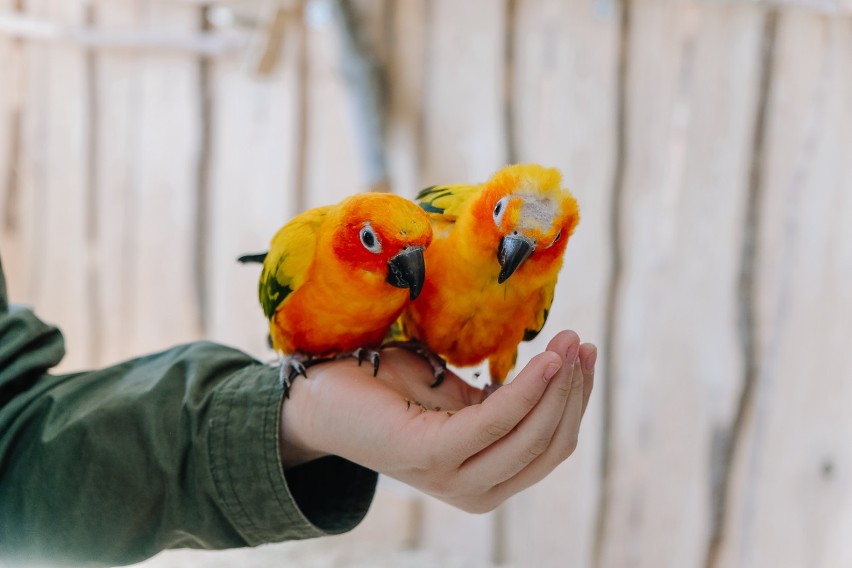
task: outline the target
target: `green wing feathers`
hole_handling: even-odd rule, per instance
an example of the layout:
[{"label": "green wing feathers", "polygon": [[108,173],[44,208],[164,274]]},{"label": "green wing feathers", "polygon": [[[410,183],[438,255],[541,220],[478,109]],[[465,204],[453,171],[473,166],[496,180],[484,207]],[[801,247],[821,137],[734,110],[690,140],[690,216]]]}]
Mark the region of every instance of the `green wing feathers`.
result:
[{"label": "green wing feathers", "polygon": [[422,190],[417,196],[416,200],[423,210],[434,216],[438,216],[446,221],[455,221],[466,205],[482,188],[478,185],[446,185],[444,186],[433,186]]},{"label": "green wing feathers", "polygon": [[331,206],[309,210],[297,216],[282,228],[272,239],[270,250],[265,259],[259,283],[259,297],[266,318],[271,319],[282,302],[303,284],[314,257],[318,232]]}]

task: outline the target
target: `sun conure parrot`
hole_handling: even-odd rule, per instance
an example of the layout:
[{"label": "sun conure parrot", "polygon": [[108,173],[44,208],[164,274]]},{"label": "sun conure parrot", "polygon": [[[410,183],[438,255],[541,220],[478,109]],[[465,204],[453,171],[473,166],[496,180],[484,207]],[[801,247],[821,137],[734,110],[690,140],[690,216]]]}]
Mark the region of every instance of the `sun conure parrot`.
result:
[{"label": "sun conure parrot", "polygon": [[[404,310],[400,322],[404,336],[419,342],[454,365],[471,366],[488,359],[492,390],[502,384],[515,364],[518,344],[536,337],[547,319],[567,242],[579,220],[578,204],[571,193],[562,186],[561,173],[556,169],[530,164],[507,166],[497,172],[487,182],[475,185],[451,185],[430,187],[420,192],[417,199],[424,210],[430,214],[435,238],[424,256],[430,272],[419,299]],[[438,385],[443,378],[443,370],[433,362]]]},{"label": "sun conure parrot", "polygon": [[413,202],[389,193],[363,193],[346,198],[337,205],[315,208],[300,214],[280,229],[273,238],[268,253],[240,256],[241,262],[263,262],[259,285],[259,301],[268,320],[271,346],[284,357],[281,364],[281,383],[287,390],[293,378],[299,374],[306,375],[305,366],[322,359],[354,355],[361,361],[365,354],[371,357],[376,372],[379,364],[378,350],[387,331],[409,301],[417,298],[422,289],[425,276],[424,251],[433,237],[427,214]]}]

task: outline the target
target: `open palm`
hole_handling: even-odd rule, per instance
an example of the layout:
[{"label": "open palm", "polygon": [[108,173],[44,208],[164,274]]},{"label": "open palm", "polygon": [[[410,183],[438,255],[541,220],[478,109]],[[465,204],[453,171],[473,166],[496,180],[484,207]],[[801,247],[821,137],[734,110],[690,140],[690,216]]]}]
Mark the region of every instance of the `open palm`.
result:
[{"label": "open palm", "polygon": [[489,512],[508,497],[540,480],[575,451],[581,419],[592,389],[596,348],[590,344],[581,344],[576,332],[564,331],[553,337],[546,351],[533,357],[512,382],[488,396],[450,373],[440,387],[431,389],[432,371],[427,361],[403,349],[384,349],[378,377],[372,377],[372,367],[349,360],[330,362],[309,369],[307,380],[296,380],[282,411],[282,458],[286,467],[324,455],[335,454],[402,481],[468,512]]}]

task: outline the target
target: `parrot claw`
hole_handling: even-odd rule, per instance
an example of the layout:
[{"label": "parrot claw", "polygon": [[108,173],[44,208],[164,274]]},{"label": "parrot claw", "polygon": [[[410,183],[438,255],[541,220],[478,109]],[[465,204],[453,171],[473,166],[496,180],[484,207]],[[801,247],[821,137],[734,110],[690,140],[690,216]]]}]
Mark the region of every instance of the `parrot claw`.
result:
[{"label": "parrot claw", "polygon": [[441,385],[445,378],[445,369],[435,369],[435,380],[430,386],[430,388],[435,388]]},{"label": "parrot claw", "polygon": [[358,365],[361,366],[362,362],[369,358],[373,366],[373,377],[377,376],[380,365],[380,356],[378,351],[374,351],[363,347],[357,349],[350,354],[358,360]]},{"label": "parrot claw", "polygon": [[429,349],[423,342],[415,340],[410,340],[406,341],[393,341],[385,343],[381,348],[392,347],[402,348],[419,355],[427,360],[432,368],[435,380],[430,386],[430,388],[435,388],[442,384],[446,376],[447,364],[444,359]]},{"label": "parrot claw", "polygon": [[292,370],[288,373],[287,370],[287,365],[281,364],[279,368],[279,384],[284,392],[284,399],[289,398],[289,393],[292,382],[293,375]]},{"label": "parrot claw", "polygon": [[293,380],[300,375],[307,379],[306,366],[312,362],[310,358],[304,357],[299,354],[295,354],[283,358],[280,363],[279,372],[279,383],[284,393],[284,398],[289,398],[289,393]]},{"label": "parrot claw", "polygon": [[300,375],[307,379],[306,367],[300,363],[297,362],[294,366],[295,371],[297,375]]},{"label": "parrot claw", "polygon": [[427,347],[423,342],[414,340],[415,341],[396,341],[383,345],[386,347],[401,347],[419,355],[428,361],[432,369],[432,374],[435,378],[435,382],[428,386],[433,389],[442,385],[447,375],[447,362],[439,355]]}]

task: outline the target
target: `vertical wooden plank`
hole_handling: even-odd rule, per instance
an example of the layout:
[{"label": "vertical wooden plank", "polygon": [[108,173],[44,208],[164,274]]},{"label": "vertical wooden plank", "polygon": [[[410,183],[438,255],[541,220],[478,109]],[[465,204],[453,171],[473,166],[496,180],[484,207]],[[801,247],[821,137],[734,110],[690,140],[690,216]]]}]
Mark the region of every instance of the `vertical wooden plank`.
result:
[{"label": "vertical wooden plank", "polygon": [[[98,110],[97,131],[98,261],[99,321],[102,331],[102,364],[200,338],[199,297],[195,271],[196,256],[202,252],[196,241],[198,179],[201,142],[201,87],[198,57],[188,53],[112,51],[97,55]],[[123,2],[99,2],[96,7],[98,24],[104,27],[126,27],[170,33],[194,33],[201,25],[199,8],[187,4],[134,1]]]},{"label": "vertical wooden plank", "polygon": [[[44,319],[60,326],[65,334],[67,354],[59,368],[64,371],[86,367],[92,363],[92,351],[90,319],[88,225],[89,174],[88,170],[90,125],[86,60],[85,52],[79,48],[41,42],[26,43],[26,79],[21,162],[21,194],[26,196],[22,211],[27,216],[20,219],[24,242],[28,250],[21,252],[20,262],[13,270],[27,270],[26,289],[14,290],[18,275],[10,281],[17,300],[35,305],[37,313]],[[32,0],[26,4],[27,15],[62,25],[86,26],[85,1]]]},{"label": "vertical wooden plank", "polygon": [[[97,275],[94,284],[97,294],[97,324],[100,334],[98,364],[110,364],[134,353],[129,344],[134,324],[132,300],[136,284],[134,277],[135,249],[138,238],[135,203],[132,197],[137,174],[137,115],[141,110],[141,59],[138,53],[107,51],[99,51],[95,55],[97,113],[94,119],[96,163],[93,182],[96,193]],[[95,17],[98,27],[133,29],[136,25],[140,4],[136,2],[97,2],[95,6]]]},{"label": "vertical wooden plank", "polygon": [[308,35],[308,62],[306,156],[305,207],[309,208],[336,202],[353,193],[369,189],[358,145],[355,119],[342,71],[340,39],[333,8],[328,0],[317,0],[308,3],[306,12]]},{"label": "vertical wooden plank", "polygon": [[427,54],[423,178],[424,186],[439,183],[464,183],[482,181],[506,162],[504,131],[504,98],[505,0],[495,1],[477,0],[461,4],[447,0],[439,0],[429,4],[430,13],[429,45]]},{"label": "vertical wooden plank", "polygon": [[391,191],[387,155],[388,151],[386,139],[388,95],[387,72],[391,33],[391,12],[389,0],[342,0],[338,3],[340,18],[339,35],[344,41],[341,46],[344,52],[341,56],[344,75],[346,82],[350,109],[355,123],[357,143],[365,178],[371,191]]},{"label": "vertical wooden plank", "polygon": [[[96,188],[97,258],[98,273],[94,285],[97,291],[97,325],[100,332],[99,364],[107,365],[134,354],[129,342],[135,325],[132,302],[137,284],[135,277],[136,258],[135,251],[139,237],[136,204],[133,195],[139,167],[136,162],[138,155],[138,115],[141,111],[141,88],[143,64],[140,53],[117,51],[98,51],[95,56],[97,114],[94,121],[96,130],[96,167],[93,181]],[[141,2],[97,2],[95,6],[95,17],[98,27],[132,29],[141,25]]]},{"label": "vertical wooden plank", "polygon": [[[191,54],[154,54],[144,56],[141,89],[141,107],[135,129],[138,134],[137,181],[132,191],[136,206],[135,295],[130,301],[136,312],[131,317],[137,323],[129,344],[134,351],[145,352],[196,339],[200,336],[198,293],[194,271],[196,255],[202,253],[194,231],[199,215],[197,202],[200,149],[202,95],[199,77],[199,59]],[[195,32],[200,26],[199,8],[187,5],[146,3],[144,24],[155,29],[174,32]]]},{"label": "vertical wooden plank", "polygon": [[[0,91],[0,220],[5,219],[7,207],[8,179],[11,172],[12,124],[16,94],[18,89],[17,80],[17,63],[18,59],[15,47],[15,42],[11,37],[0,33],[0,67],[3,87]],[[13,11],[14,6],[11,0],[0,0],[0,13],[8,13]]]},{"label": "vertical wooden plank", "polygon": [[[503,122],[504,81],[505,1],[482,0],[460,3],[447,0],[429,2],[430,9],[426,78],[422,186],[444,183],[458,183],[482,181],[506,161]],[[471,516],[431,498],[426,498],[423,509],[423,529],[421,544],[425,548],[456,554],[471,562],[489,558],[493,555],[494,514]]]},{"label": "vertical wooden plank", "polygon": [[410,0],[406,2],[389,2],[392,35],[387,57],[388,116],[387,135],[387,154],[391,186],[396,193],[413,198],[421,188],[421,163],[423,127],[423,112],[429,7],[426,0]]},{"label": "vertical wooden plank", "polygon": [[291,17],[285,29],[280,62],[271,77],[256,76],[251,60],[234,56],[213,62],[212,95],[213,99],[210,190],[211,218],[207,243],[209,299],[207,307],[209,324],[208,337],[240,348],[258,357],[272,358],[266,342],[267,325],[257,298],[258,265],[243,266],[236,263],[236,257],[242,253],[266,250],[272,235],[296,214],[297,129],[297,90],[299,53],[304,27]]},{"label": "vertical wooden plank", "polygon": [[[0,75],[4,87],[0,91],[0,251],[7,273],[15,266],[11,259],[17,254],[17,228],[16,217],[18,213],[16,201],[18,193],[16,170],[18,166],[17,154],[20,147],[20,133],[21,67],[21,54],[20,43],[9,36],[0,33]],[[0,0],[0,13],[12,13],[16,3],[12,0]]]},{"label": "vertical wooden plank", "polygon": [[[601,345],[606,308],[611,249],[608,230],[615,159],[615,124],[618,15],[612,4],[609,8],[598,2],[565,3],[558,0],[527,0],[518,2],[515,26],[513,108],[518,162],[532,161],[560,168],[566,185],[572,189],[580,204],[582,220],[566,252],[565,267],[560,276],[553,308],[543,333],[533,342],[522,346],[518,357],[522,362],[545,348],[552,335],[562,328],[576,329],[583,339]],[[588,566],[592,561],[599,483],[601,393],[600,384],[585,418],[579,446],[574,456],[543,481],[511,500],[506,507],[506,559],[517,565],[552,566],[557,558],[565,565]],[[598,377],[605,377],[605,369],[598,365]]]},{"label": "vertical wooden plank", "polygon": [[762,20],[759,8],[659,0],[638,5],[631,11],[628,74],[626,175],[621,206],[623,263],[614,330],[612,455],[610,479],[610,506],[604,513],[602,563],[607,566],[696,566],[704,562],[713,513],[712,499],[720,481],[714,466],[723,453],[743,377],[738,330],[738,282],[756,97]]},{"label": "vertical wooden plank", "polygon": [[743,567],[772,566],[846,566],[852,564],[852,543],[847,539],[852,523],[852,493],[848,473],[852,465],[849,443],[852,433],[849,404],[852,399],[852,357],[848,348],[852,310],[852,175],[849,164],[849,149],[852,145],[852,80],[849,64],[852,59],[852,18],[833,17],[786,9],[780,17],[770,97],[758,255],[758,282],[760,347],[755,401],[739,455],[721,565]]}]

